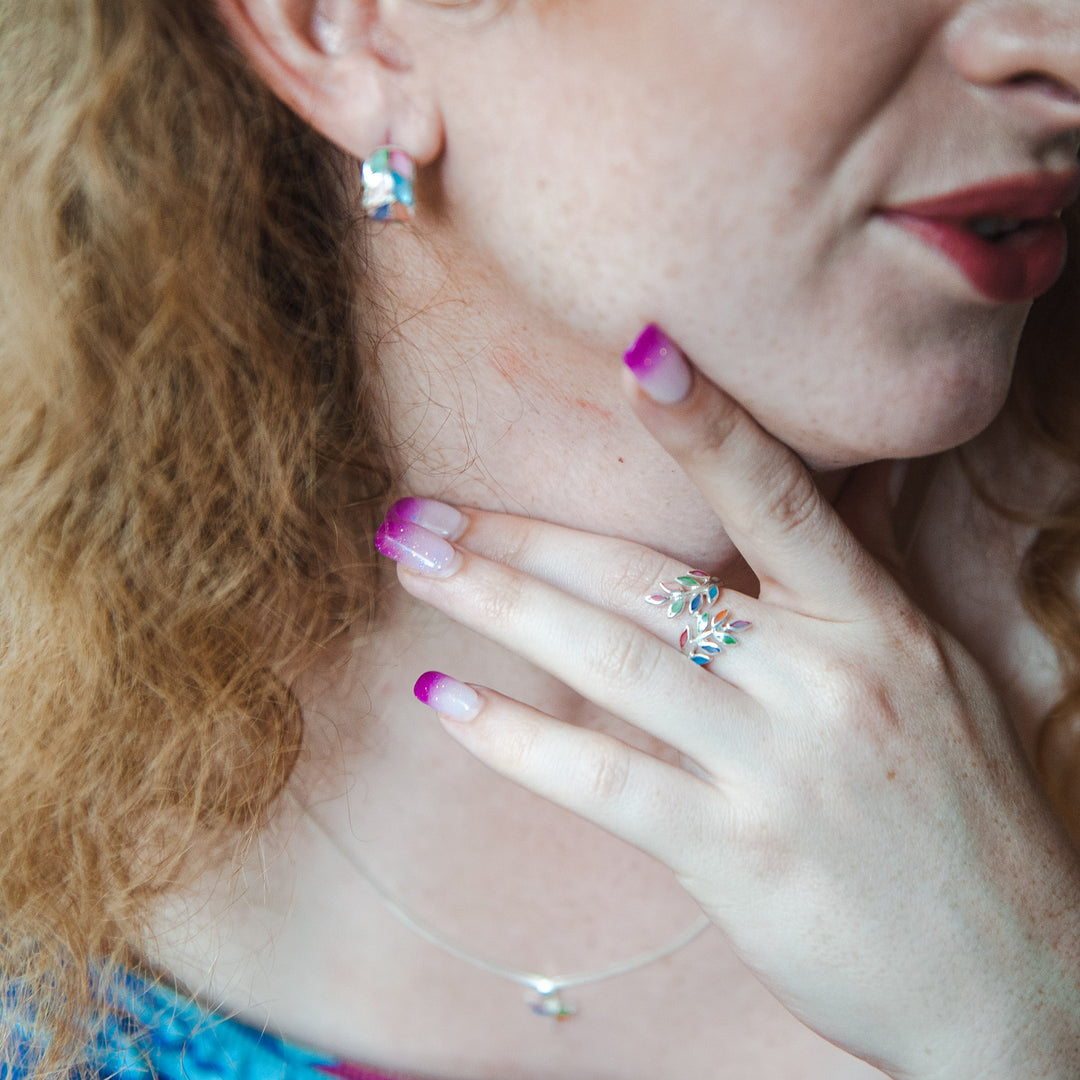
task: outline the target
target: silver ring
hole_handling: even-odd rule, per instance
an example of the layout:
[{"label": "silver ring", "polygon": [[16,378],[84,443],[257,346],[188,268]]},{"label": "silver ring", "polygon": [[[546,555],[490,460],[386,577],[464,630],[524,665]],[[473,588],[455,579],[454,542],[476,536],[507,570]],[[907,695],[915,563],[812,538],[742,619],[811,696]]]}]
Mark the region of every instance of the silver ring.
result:
[{"label": "silver ring", "polygon": [[669,620],[685,615],[687,622],[680,637],[680,649],[689,659],[700,666],[706,666],[726,649],[739,643],[737,635],[750,628],[752,623],[741,620],[732,620],[730,609],[713,610],[719,599],[721,591],[720,581],[700,571],[694,570],[669,582],[661,582],[656,593],[645,598],[648,604],[658,607],[666,607]]}]

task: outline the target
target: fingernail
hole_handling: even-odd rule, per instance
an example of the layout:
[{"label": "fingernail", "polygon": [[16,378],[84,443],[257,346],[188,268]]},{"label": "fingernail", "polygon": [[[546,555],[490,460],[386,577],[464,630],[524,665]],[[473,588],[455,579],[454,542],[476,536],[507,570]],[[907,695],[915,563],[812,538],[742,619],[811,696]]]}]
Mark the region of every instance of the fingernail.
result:
[{"label": "fingernail", "polygon": [[465,530],[466,518],[454,507],[435,500],[423,498],[405,498],[394,503],[389,510],[387,519],[411,522],[449,540],[457,540]]},{"label": "fingernail", "polygon": [[417,681],[414,687],[414,694],[421,703],[430,707],[440,715],[461,722],[466,722],[475,718],[481,708],[481,700],[478,694],[470,687],[444,674],[433,671],[424,674]]},{"label": "fingernail", "polygon": [[449,577],[459,569],[462,561],[460,553],[446,540],[412,522],[388,519],[376,530],[375,545],[378,552],[414,572],[431,577]]},{"label": "fingernail", "polygon": [[691,368],[682,352],[657,325],[650,324],[626,353],[625,362],[647,395],[660,404],[676,404],[688,395],[692,382]]}]

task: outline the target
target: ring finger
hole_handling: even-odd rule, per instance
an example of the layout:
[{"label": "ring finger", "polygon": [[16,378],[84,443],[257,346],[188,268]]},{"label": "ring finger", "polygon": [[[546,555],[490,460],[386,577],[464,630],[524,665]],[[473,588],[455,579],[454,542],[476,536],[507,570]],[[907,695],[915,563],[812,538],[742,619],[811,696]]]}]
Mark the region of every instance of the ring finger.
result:
[{"label": "ring finger", "polygon": [[595,704],[669,744],[710,770],[720,765],[749,721],[758,716],[759,708],[744,692],[706,673],[649,631],[610,611],[601,609],[516,569],[467,552],[456,551],[440,540],[446,550],[428,545],[427,560],[439,564],[438,570],[418,573],[413,558],[386,542],[386,531],[380,530],[380,549],[401,565],[400,579],[406,590],[465,626],[492,639],[545,670]]}]

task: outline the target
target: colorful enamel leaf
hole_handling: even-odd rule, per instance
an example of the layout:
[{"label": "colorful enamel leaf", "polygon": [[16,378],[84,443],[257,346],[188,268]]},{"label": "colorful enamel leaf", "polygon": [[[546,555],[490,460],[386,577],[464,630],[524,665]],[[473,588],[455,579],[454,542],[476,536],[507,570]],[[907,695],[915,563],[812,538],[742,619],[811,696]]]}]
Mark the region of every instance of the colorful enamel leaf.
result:
[{"label": "colorful enamel leaf", "polygon": [[675,618],[689,606],[690,611],[695,613],[705,604],[714,603],[719,596],[720,590],[718,581],[699,571],[692,571],[687,575],[681,576],[672,582],[662,582],[659,587],[661,591],[646,598],[650,605],[668,607],[668,618]]},{"label": "colorful enamel leaf", "polygon": [[722,589],[717,580],[700,571],[693,571],[670,582],[661,583],[657,592],[647,597],[646,602],[655,607],[667,607],[667,618],[675,618],[685,612],[693,618],[680,635],[680,648],[696,665],[705,666],[723,651],[738,644],[737,635],[750,628],[751,624],[745,620],[729,621],[730,611],[726,608],[711,615],[707,609],[718,601]]}]

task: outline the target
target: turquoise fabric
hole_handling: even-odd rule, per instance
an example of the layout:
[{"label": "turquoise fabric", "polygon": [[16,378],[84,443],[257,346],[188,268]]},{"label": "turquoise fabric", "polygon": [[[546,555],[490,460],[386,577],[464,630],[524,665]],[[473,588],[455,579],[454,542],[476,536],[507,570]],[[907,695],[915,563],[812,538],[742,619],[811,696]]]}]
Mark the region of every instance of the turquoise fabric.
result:
[{"label": "turquoise fabric", "polygon": [[[98,1037],[92,1054],[94,1072],[104,1080],[296,1080],[328,1080],[327,1071],[340,1067],[332,1058],[291,1046],[274,1036],[211,1013],[165,986],[135,973],[127,973],[114,989],[118,1015],[111,1017]],[[0,1080],[24,1080],[34,1053],[33,1025],[24,1017],[15,1029],[22,1044],[15,1048],[15,1065],[0,1065]],[[15,992],[7,993],[4,1000],[6,1028],[15,1006]]]},{"label": "turquoise fabric", "polygon": [[[101,1073],[129,1080],[216,1080],[327,1080],[319,1066],[333,1066],[333,1060],[289,1045],[274,1036],[207,1012],[191,1001],[184,1001],[174,990],[133,974],[127,976],[122,1004],[129,1021],[112,1023],[103,1040]],[[146,1057],[152,1062],[152,1072],[147,1068]]]}]

